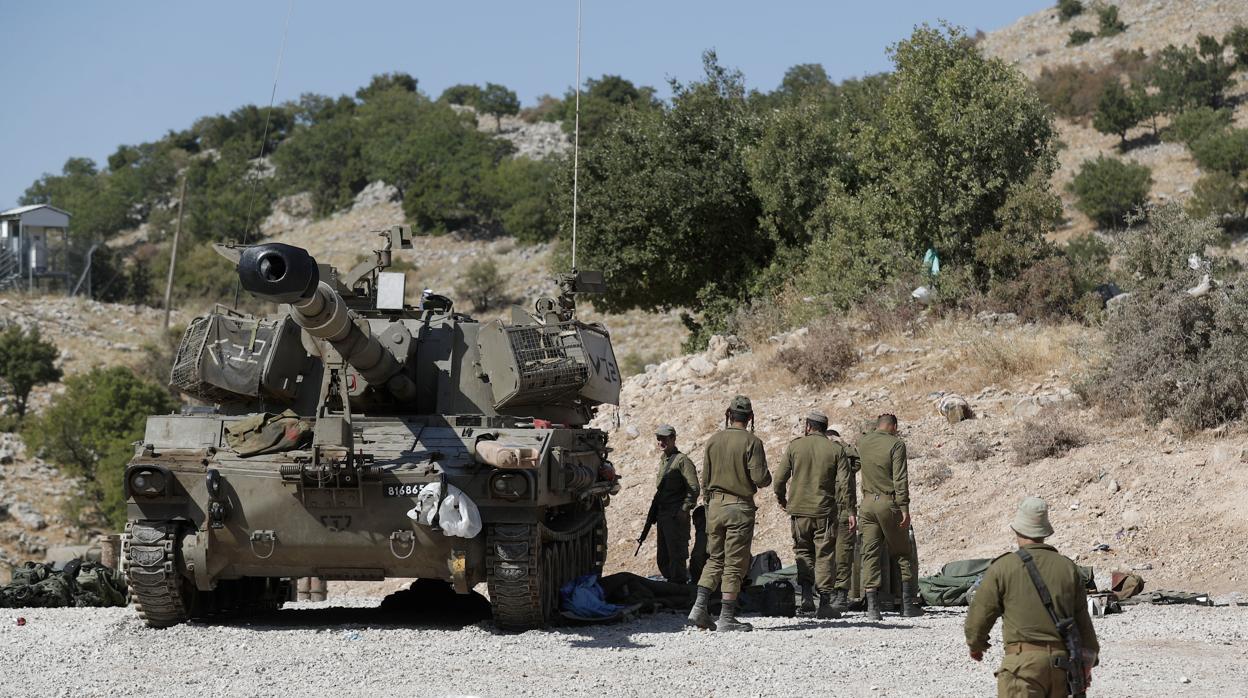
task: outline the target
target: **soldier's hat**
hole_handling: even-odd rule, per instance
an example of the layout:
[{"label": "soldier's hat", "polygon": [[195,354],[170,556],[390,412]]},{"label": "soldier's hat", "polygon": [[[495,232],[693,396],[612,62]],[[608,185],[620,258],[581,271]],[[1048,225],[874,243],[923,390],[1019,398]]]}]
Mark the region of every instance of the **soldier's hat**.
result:
[{"label": "soldier's hat", "polygon": [[741,395],[736,395],[730,402],[728,409],[736,412],[745,413],[751,413],[753,412],[751,400],[747,396]]},{"label": "soldier's hat", "polygon": [[818,411],[812,411],[807,414],[806,418],[808,422],[819,424],[826,428],[829,420],[826,414]]},{"label": "soldier's hat", "polygon": [[673,426],[666,424],[660,424],[655,430],[655,435],[659,437],[672,437],[676,436],[676,431]]},{"label": "soldier's hat", "polygon": [[1043,499],[1036,497],[1025,497],[1020,504],[1011,526],[1016,533],[1029,539],[1042,539],[1052,535],[1054,531],[1049,519],[1049,507]]}]

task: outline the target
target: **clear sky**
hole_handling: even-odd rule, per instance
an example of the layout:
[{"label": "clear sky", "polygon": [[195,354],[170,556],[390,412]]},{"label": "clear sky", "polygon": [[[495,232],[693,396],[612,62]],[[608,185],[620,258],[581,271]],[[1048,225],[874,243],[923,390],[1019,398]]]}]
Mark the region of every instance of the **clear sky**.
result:
[{"label": "clear sky", "polygon": [[[290,0],[202,0],[198,3],[142,0],[112,2],[80,1],[0,0],[0,26],[5,27],[0,72],[4,85],[0,119],[0,209],[13,205],[26,187],[44,172],[58,172],[68,157],[86,155],[102,165],[119,144],[155,140],[171,129],[187,128],[198,116],[227,112],[245,103],[267,105]],[[906,36],[915,24],[945,19],[969,29],[993,30],[1054,3],[1050,0],[899,0],[772,2],[737,0],[583,0],[582,77],[618,74],[668,95],[666,79],[696,80],[702,50],[716,48],[722,64],[743,70],[750,88],[774,89],[788,66],[821,62],[835,80],[889,69],[885,47]],[[449,84],[493,81],[515,89],[525,105],[544,93],[560,94],[575,81],[576,0],[476,0],[472,2],[294,0],[286,49],[277,87],[278,103],[308,92],[334,95],[353,92],[375,73],[402,70],[418,78],[421,90],[435,97]]]}]

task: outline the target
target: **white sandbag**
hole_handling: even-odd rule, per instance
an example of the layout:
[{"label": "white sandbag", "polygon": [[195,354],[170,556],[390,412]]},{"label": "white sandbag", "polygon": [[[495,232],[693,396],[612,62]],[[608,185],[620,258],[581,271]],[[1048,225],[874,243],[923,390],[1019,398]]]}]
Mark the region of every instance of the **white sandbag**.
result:
[{"label": "white sandbag", "polygon": [[467,538],[473,538],[482,530],[482,523],[479,511],[475,503],[456,487],[447,485],[447,495],[443,499],[439,508],[439,526],[445,535]]}]

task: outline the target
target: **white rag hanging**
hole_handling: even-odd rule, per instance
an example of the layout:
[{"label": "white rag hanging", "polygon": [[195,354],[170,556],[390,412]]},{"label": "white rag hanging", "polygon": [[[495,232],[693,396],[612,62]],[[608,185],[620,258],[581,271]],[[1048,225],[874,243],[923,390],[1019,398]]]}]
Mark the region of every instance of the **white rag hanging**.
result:
[{"label": "white rag hanging", "polygon": [[481,516],[475,503],[454,485],[446,485],[446,495],[439,500],[442,486],[438,483],[431,483],[422,487],[418,493],[416,504],[406,515],[417,523],[433,528],[436,515],[438,526],[444,535],[468,538],[473,538],[479,534],[482,528]]}]

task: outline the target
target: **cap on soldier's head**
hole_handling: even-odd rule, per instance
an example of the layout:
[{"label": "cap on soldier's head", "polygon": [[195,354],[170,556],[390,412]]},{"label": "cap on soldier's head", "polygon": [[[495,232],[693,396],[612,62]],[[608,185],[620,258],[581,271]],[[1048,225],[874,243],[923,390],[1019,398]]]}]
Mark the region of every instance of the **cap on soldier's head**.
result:
[{"label": "cap on soldier's head", "polygon": [[1043,499],[1029,496],[1023,499],[1011,525],[1012,530],[1024,537],[1036,540],[1046,538],[1052,535],[1054,531],[1049,519],[1049,507]]},{"label": "cap on soldier's head", "polygon": [[733,397],[729,405],[728,409],[736,412],[745,413],[753,413],[751,400],[746,396],[742,395],[738,395]]},{"label": "cap on soldier's head", "polygon": [[826,414],[818,411],[810,411],[806,417],[807,421],[826,427],[828,423],[828,418]]},{"label": "cap on soldier's head", "polygon": [[656,429],[654,434],[658,437],[672,437],[676,436],[676,431],[673,426],[666,424],[661,424]]}]

